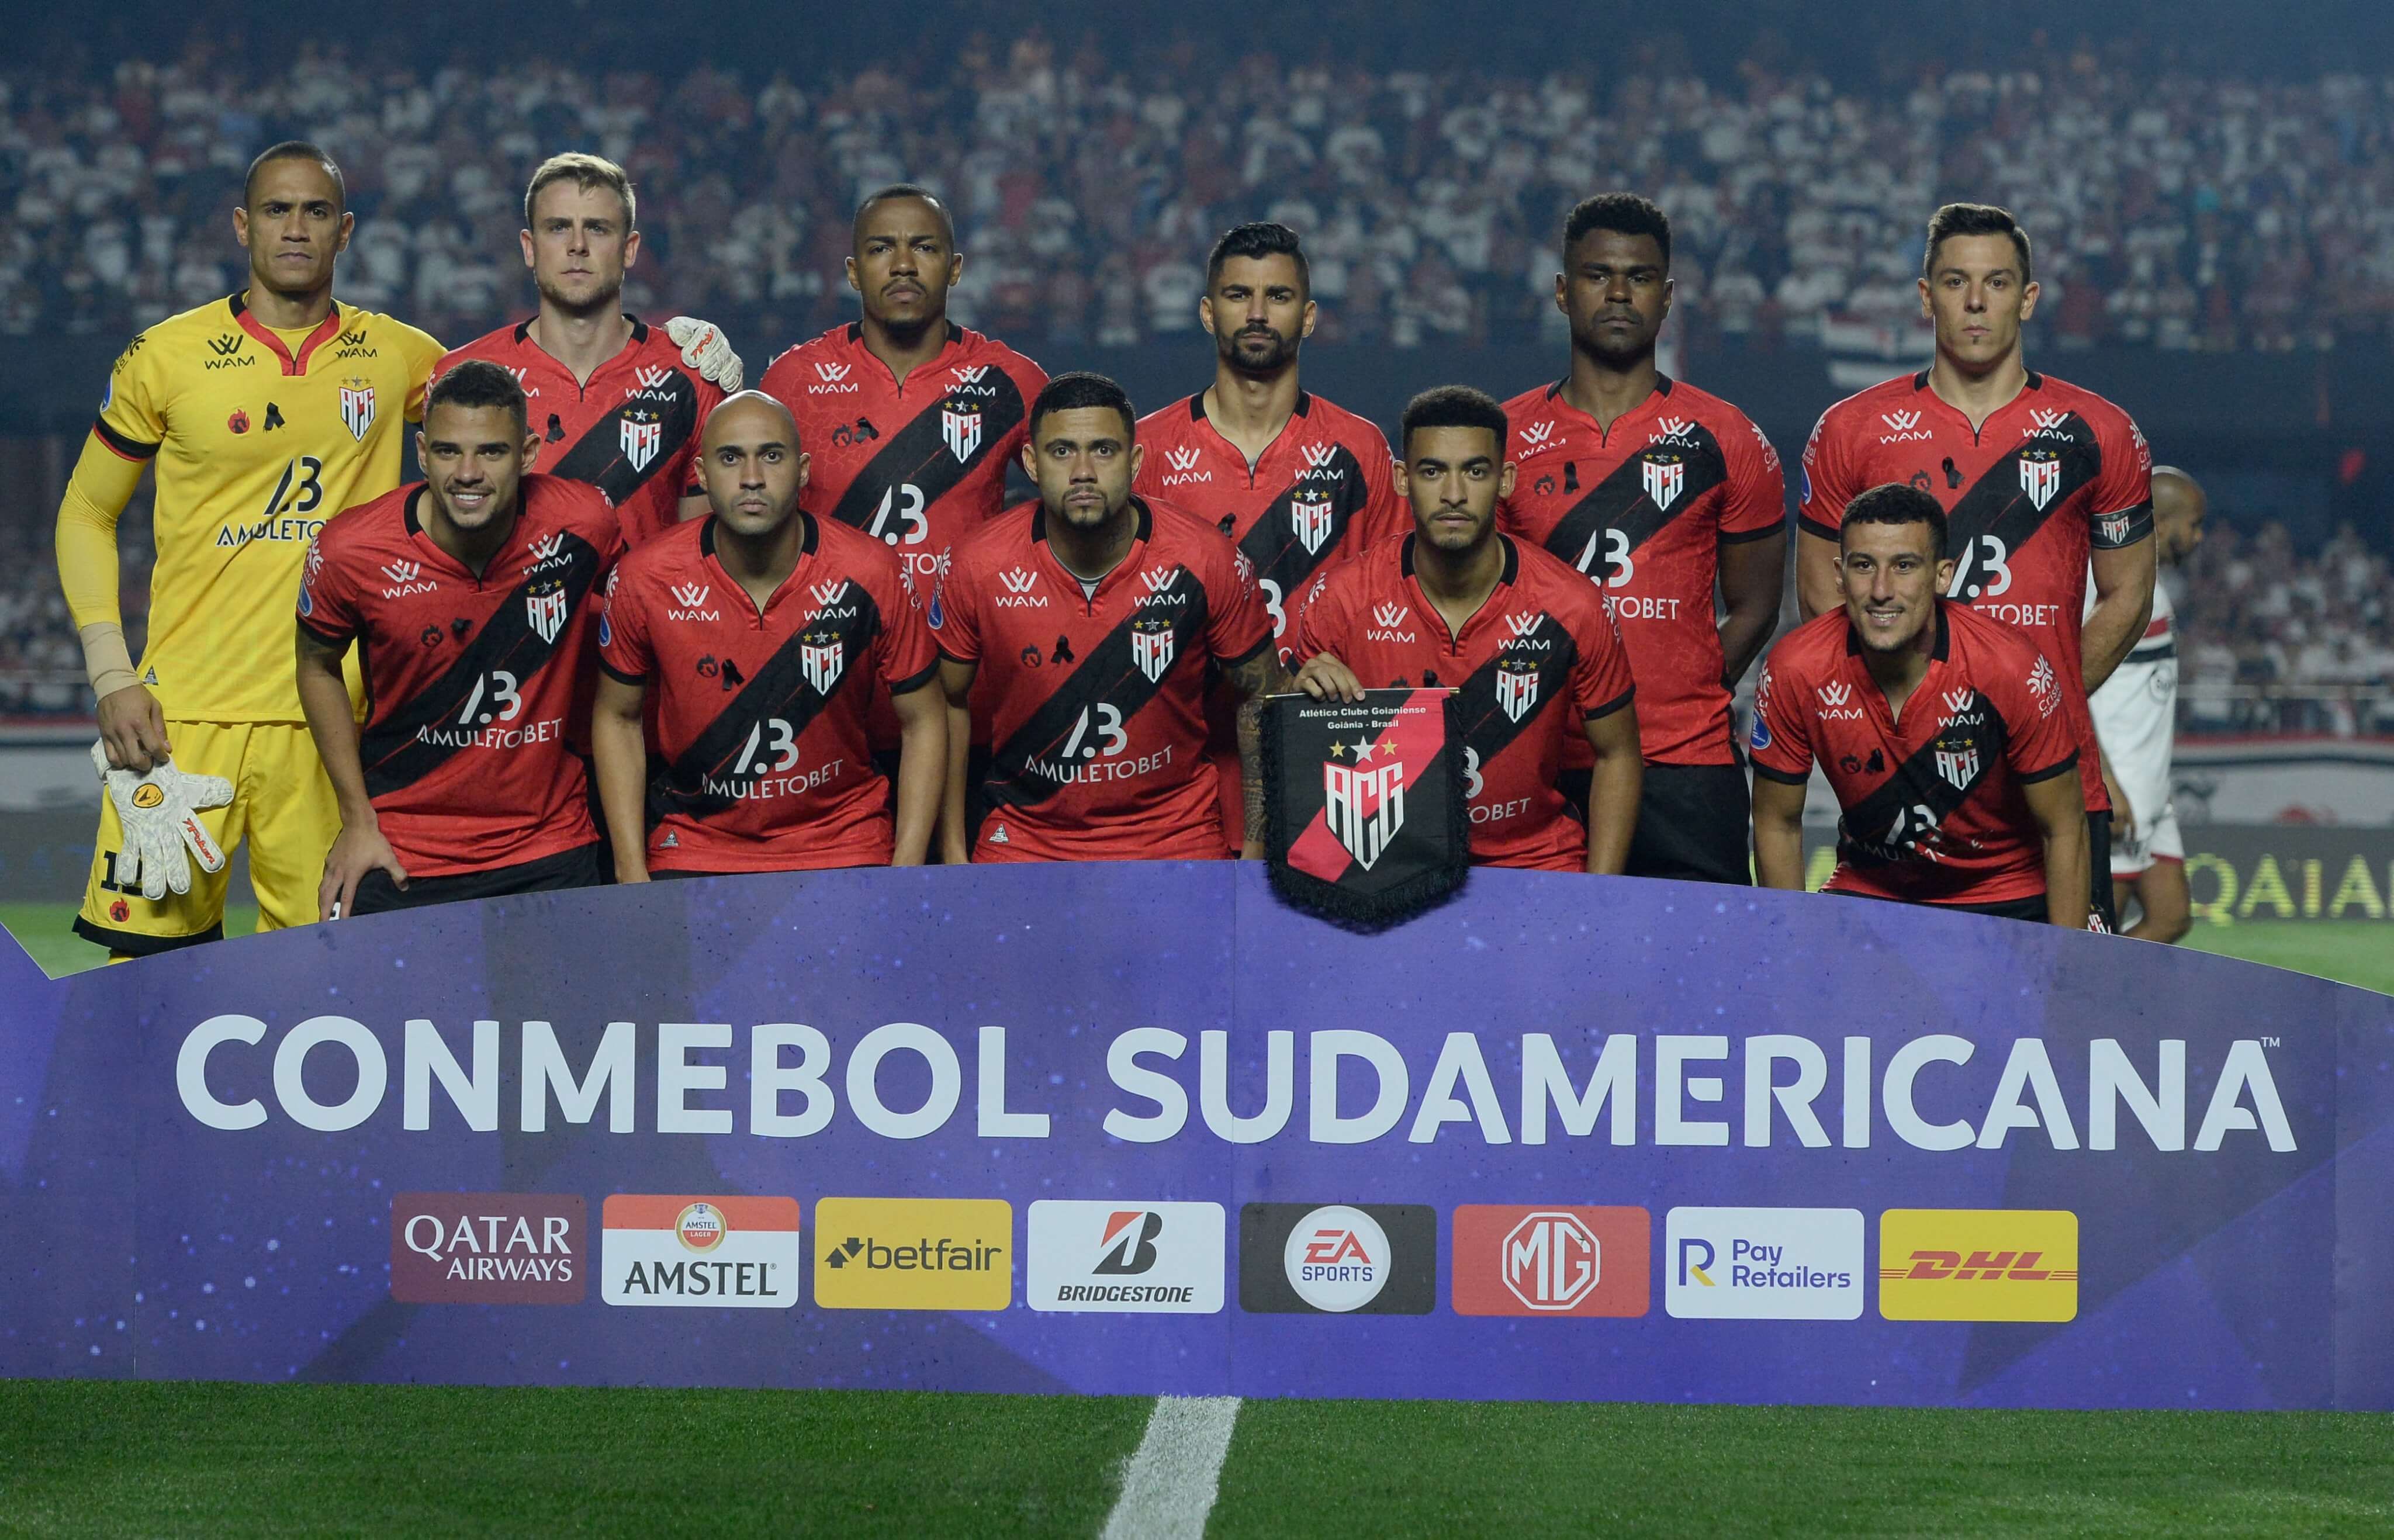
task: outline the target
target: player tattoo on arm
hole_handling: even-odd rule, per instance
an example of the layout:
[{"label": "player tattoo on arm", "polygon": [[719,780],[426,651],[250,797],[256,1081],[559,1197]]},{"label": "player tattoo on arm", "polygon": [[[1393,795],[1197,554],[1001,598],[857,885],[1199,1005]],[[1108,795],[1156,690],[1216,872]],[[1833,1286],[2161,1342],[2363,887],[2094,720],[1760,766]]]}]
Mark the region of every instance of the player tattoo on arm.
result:
[{"label": "player tattoo on arm", "polygon": [[296,671],[298,693],[310,733],[336,796],[343,826],[328,852],[319,895],[321,919],[335,919],[349,912],[359,880],[370,870],[383,869],[401,889],[408,886],[409,875],[384,837],[364,781],[359,734],[341,669],[349,644],[325,642],[303,626],[296,627]]},{"label": "player tattoo on arm", "polygon": [[1241,764],[1244,823],[1242,859],[1261,859],[1264,854],[1265,824],[1260,745],[1260,717],[1264,696],[1289,691],[1293,687],[1275,649],[1269,641],[1245,661],[1227,668],[1224,676],[1242,694],[1237,715],[1237,731]]}]

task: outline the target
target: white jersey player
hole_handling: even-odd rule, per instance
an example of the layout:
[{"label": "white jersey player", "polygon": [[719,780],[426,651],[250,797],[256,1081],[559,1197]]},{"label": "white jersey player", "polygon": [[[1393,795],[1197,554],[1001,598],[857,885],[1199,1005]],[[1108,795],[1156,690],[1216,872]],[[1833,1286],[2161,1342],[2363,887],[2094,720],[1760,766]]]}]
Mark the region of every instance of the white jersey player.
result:
[{"label": "white jersey player", "polygon": [[[2138,923],[2124,929],[2128,936],[2168,942],[2181,939],[2190,923],[2183,846],[2170,796],[2178,670],[2174,609],[2166,582],[2157,583],[2149,627],[2109,679],[2088,698],[2115,810],[2111,858],[2115,898],[2124,919],[2129,897],[2136,897],[2143,912]],[[2151,483],[2158,554],[2165,564],[2179,564],[2202,541],[2205,501],[2200,487],[2181,470],[2156,467]]]}]

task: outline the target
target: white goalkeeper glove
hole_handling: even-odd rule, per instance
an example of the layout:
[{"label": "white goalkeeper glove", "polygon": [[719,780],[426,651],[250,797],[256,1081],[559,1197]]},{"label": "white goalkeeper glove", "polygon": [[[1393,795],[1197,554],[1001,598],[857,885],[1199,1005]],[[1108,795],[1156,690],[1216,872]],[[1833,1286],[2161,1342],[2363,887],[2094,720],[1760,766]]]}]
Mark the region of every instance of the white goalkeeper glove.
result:
[{"label": "white goalkeeper glove", "polygon": [[718,327],[708,322],[686,316],[677,316],[665,322],[665,332],[670,340],[681,349],[683,363],[729,394],[740,391],[744,376],[743,362]]},{"label": "white goalkeeper glove", "polygon": [[[161,901],[170,889],[178,895],[189,893],[191,880],[186,847],[206,873],[223,870],[227,858],[197,816],[198,811],[226,806],[233,799],[233,786],[227,778],[183,772],[163,758],[144,774],[110,767],[104,743],[94,743],[90,756],[116,809],[125,837],[122,860],[134,862],[145,900]],[[120,864],[116,876],[120,885],[129,882],[134,875]]]}]

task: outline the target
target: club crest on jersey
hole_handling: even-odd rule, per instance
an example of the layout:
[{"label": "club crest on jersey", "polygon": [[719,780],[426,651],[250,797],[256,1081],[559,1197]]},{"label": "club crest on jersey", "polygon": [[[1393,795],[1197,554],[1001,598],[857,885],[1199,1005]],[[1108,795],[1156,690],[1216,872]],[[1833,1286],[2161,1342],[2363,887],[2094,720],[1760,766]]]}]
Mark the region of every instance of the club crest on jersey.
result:
[{"label": "club crest on jersey", "polygon": [[569,602],[562,579],[546,579],[533,585],[527,593],[526,602],[530,624],[545,643],[554,643],[567,620]]},{"label": "club crest on jersey", "polygon": [[[1325,827],[1367,872],[1389,845],[1404,821],[1404,766],[1401,763],[1341,765],[1334,759],[1323,763]],[[1359,744],[1354,750],[1359,759],[1372,749]],[[1346,745],[1333,744],[1334,756]]]},{"label": "club crest on jersey", "polygon": [[360,441],[374,421],[375,410],[375,393],[374,386],[366,379],[352,377],[339,388],[339,401],[343,423],[355,441]]},{"label": "club crest on jersey", "polygon": [[2126,544],[2132,526],[2132,517],[2125,512],[2102,515],[2097,521],[2096,536],[2106,547],[2118,547]]},{"label": "club crest on jersey", "polygon": [[2022,453],[2019,462],[2019,476],[2022,491],[2036,509],[2042,512],[2059,491],[2062,479],[2062,467],[2058,455],[2052,450],[2029,450]]},{"label": "club crest on jersey", "polygon": [[1641,459],[1641,473],[1645,492],[1659,511],[1666,511],[1684,489],[1685,463],[1678,455],[1649,454]]},{"label": "club crest on jersey", "polygon": [[1334,533],[1335,509],[1330,494],[1320,489],[1300,488],[1291,495],[1290,516],[1293,533],[1309,555],[1318,555]]},{"label": "club crest on jersey", "polygon": [[1519,723],[1534,708],[1539,695],[1540,680],[1535,663],[1530,660],[1506,657],[1498,660],[1494,679],[1497,704],[1511,720]]},{"label": "club crest on jersey", "polygon": [[808,395],[855,393],[861,392],[861,385],[847,378],[853,365],[818,362],[813,366],[818,376],[818,382],[808,387]]},{"label": "club crest on jersey", "polygon": [[1940,744],[1935,751],[1934,757],[1939,775],[1958,790],[1967,791],[1979,776],[1980,765],[1980,750],[1975,744],[1966,744],[1951,750]]},{"label": "club crest on jersey", "polygon": [[943,441],[960,464],[968,462],[980,444],[982,437],[982,413],[979,403],[944,403],[942,409],[941,422]]},{"label": "club crest on jersey", "polygon": [[1161,616],[1142,616],[1133,622],[1131,631],[1132,654],[1135,665],[1151,683],[1159,683],[1173,663],[1176,651],[1176,638],[1171,619]]},{"label": "club crest on jersey", "polygon": [[619,440],[625,457],[636,472],[644,471],[655,457],[662,444],[662,419],[659,414],[643,408],[626,410],[620,420]]},{"label": "club crest on jersey", "polygon": [[844,644],[837,633],[826,632],[809,632],[801,638],[800,662],[802,672],[808,683],[821,695],[828,696],[843,672]]}]

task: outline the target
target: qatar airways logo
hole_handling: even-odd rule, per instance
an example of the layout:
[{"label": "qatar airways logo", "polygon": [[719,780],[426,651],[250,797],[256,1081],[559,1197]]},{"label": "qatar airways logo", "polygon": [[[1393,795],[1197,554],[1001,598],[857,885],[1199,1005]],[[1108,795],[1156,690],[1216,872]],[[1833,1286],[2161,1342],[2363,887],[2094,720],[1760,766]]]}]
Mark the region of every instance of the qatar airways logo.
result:
[{"label": "qatar airways logo", "polygon": [[807,389],[809,395],[842,394],[860,393],[861,384],[847,379],[853,365],[824,362],[817,362],[813,366],[818,375],[818,383],[809,386]]},{"label": "qatar airways logo", "polygon": [[1933,436],[1932,432],[1921,426],[1923,414],[1917,411],[1898,411],[1880,415],[1889,431],[1878,440],[1881,444],[1930,440]]},{"label": "qatar airways logo", "polygon": [[1201,450],[1194,445],[1165,450],[1165,458],[1172,471],[1163,479],[1163,484],[1167,487],[1208,481],[1212,479],[1210,471],[1200,471],[1195,468],[1203,455]]}]

